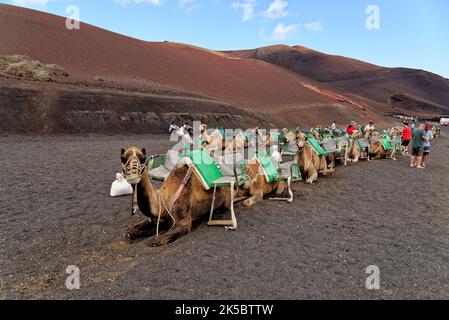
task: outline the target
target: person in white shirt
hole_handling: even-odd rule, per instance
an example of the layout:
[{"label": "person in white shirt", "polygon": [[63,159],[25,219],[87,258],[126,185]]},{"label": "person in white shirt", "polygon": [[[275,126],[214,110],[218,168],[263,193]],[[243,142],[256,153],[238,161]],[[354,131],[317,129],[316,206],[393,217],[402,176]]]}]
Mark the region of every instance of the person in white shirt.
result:
[{"label": "person in white shirt", "polygon": [[337,127],[335,122],[334,121],[330,127],[330,130],[335,131]]},{"label": "person in white shirt", "polygon": [[174,122],[172,122],[169,128],[169,134],[173,134],[172,133],[177,131],[179,128]]}]

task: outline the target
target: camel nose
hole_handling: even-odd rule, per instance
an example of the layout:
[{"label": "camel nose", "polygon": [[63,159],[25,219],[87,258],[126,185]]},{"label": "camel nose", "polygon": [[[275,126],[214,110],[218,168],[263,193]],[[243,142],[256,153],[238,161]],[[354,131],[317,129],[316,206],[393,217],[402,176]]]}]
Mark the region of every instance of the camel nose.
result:
[{"label": "camel nose", "polygon": [[141,177],[137,174],[130,174],[126,176],[126,180],[129,184],[134,185],[139,184],[141,180]]}]

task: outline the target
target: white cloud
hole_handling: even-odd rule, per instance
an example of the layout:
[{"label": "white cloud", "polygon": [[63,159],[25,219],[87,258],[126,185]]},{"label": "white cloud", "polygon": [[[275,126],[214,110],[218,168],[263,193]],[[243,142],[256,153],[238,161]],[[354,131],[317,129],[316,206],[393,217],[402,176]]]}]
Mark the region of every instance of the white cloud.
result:
[{"label": "white cloud", "polygon": [[156,6],[160,6],[162,4],[162,0],[114,0],[114,2],[122,5],[125,6],[131,3],[139,4],[142,3],[148,3]]},{"label": "white cloud", "polygon": [[294,36],[297,31],[299,30],[300,26],[299,24],[295,24],[285,25],[283,23],[279,23],[274,29],[272,33],[269,37],[265,37],[264,34],[264,30],[262,29],[260,34],[263,39],[273,41],[285,40]]},{"label": "white cloud", "polygon": [[311,22],[313,23],[308,23],[303,26],[309,31],[316,32],[318,32],[323,30],[322,23],[320,22]]},{"label": "white cloud", "polygon": [[289,3],[283,0],[275,0],[270,3],[270,4],[267,10],[263,12],[263,16],[271,19],[275,19],[283,17],[287,17],[288,13],[286,9]]},{"label": "white cloud", "polygon": [[196,9],[200,7],[199,0],[179,0],[178,5],[179,7],[183,9],[187,12],[190,13]]},{"label": "white cloud", "polygon": [[245,0],[242,2],[238,1],[232,3],[232,8],[237,9],[241,9],[243,13],[242,20],[245,22],[251,20],[253,16],[255,7],[256,5],[256,0]]}]

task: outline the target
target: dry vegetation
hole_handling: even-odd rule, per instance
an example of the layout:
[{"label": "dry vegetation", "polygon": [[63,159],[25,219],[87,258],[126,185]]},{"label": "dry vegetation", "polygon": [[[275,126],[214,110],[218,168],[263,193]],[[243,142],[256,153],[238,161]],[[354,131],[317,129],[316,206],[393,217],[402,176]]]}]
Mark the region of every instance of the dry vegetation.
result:
[{"label": "dry vegetation", "polygon": [[52,64],[44,64],[27,56],[21,55],[0,55],[0,72],[5,73],[12,76],[16,76],[27,80],[40,81],[46,82],[49,81],[54,80],[54,78],[62,76],[68,76],[68,73],[62,68],[56,65]]}]

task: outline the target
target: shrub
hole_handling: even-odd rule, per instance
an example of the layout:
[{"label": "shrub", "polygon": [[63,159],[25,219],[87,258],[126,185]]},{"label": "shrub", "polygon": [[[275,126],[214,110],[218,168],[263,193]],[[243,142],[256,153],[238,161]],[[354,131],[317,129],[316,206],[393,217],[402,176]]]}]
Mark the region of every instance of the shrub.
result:
[{"label": "shrub", "polygon": [[27,80],[42,81],[44,82],[53,80],[56,77],[64,76],[68,76],[68,73],[62,68],[54,64],[49,64],[45,65],[40,62],[36,60],[32,60],[30,57],[21,55],[0,55],[0,71],[2,71],[9,75],[16,76]]}]

